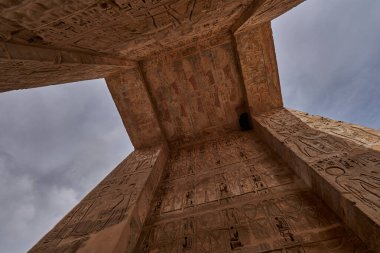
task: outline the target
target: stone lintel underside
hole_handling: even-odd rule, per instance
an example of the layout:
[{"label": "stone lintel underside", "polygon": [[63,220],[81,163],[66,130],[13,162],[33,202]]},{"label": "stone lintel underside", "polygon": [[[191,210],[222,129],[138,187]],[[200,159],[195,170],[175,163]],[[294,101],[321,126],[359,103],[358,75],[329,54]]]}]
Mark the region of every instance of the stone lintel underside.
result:
[{"label": "stone lintel underside", "polygon": [[287,12],[298,5],[306,0],[256,0],[241,16],[232,27],[231,29],[234,33],[238,33],[243,31],[247,29],[249,30],[263,24],[268,22]]},{"label": "stone lintel underside", "polygon": [[175,50],[155,55],[141,63],[142,70],[147,82],[147,87],[151,96],[154,107],[157,108],[157,117],[168,141],[171,146],[184,145],[207,137],[214,138],[218,135],[222,135],[230,131],[239,130],[239,110],[244,105],[243,86],[237,64],[236,54],[230,34],[224,34],[219,36],[209,38]]},{"label": "stone lintel underside", "polygon": [[247,104],[248,104],[250,115],[256,115],[276,108],[280,108],[283,106],[282,97],[275,50],[271,27],[271,23],[265,23],[253,28],[247,29],[242,32],[235,33],[235,37],[236,49],[238,53],[239,63],[244,83]]},{"label": "stone lintel underside", "polygon": [[139,150],[133,152],[119,165],[98,185],[44,237],[27,253],[45,253],[49,252],[60,253],[72,252],[79,253],[117,253],[134,252],[137,241],[150,209],[150,204],[159,182],[167,159],[167,149],[163,147],[155,147],[147,149]]},{"label": "stone lintel underside", "polygon": [[136,149],[157,145],[157,144],[166,142],[166,139],[162,131],[154,108],[147,89],[145,80],[141,72],[139,67],[133,69],[113,74],[106,78],[107,85],[119,112],[130,139]]},{"label": "stone lintel underside", "polygon": [[136,67],[137,63],[119,58],[73,51],[53,49],[51,48],[31,46],[4,42],[0,42],[0,67],[1,71],[0,80],[0,92],[20,89],[31,88],[63,83],[79,81],[100,78],[104,77],[114,72]]},{"label": "stone lintel underside", "polygon": [[265,113],[254,118],[254,126],[261,136],[289,165],[323,200],[369,247],[376,252],[380,252],[380,154],[379,150],[380,138],[380,131],[314,116],[302,112],[280,109]]}]

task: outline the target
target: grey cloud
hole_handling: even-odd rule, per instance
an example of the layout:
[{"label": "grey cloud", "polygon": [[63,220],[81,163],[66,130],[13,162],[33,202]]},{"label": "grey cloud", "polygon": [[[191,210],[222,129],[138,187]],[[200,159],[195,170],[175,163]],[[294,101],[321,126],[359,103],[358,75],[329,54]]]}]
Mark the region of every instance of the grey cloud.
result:
[{"label": "grey cloud", "polygon": [[280,17],[273,22],[273,27],[279,68],[283,94],[286,106],[321,115],[369,126],[375,128],[380,128],[380,120],[378,114],[380,106],[380,87],[379,83],[380,79],[380,33],[376,32],[380,24],[380,3],[376,1],[337,0],[327,1],[308,0],[292,11]]},{"label": "grey cloud", "polygon": [[25,252],[43,236],[57,222],[90,190],[123,159],[133,148],[103,79],[83,82],[0,94],[0,221],[2,225],[0,229],[0,252]]},{"label": "grey cloud", "polygon": [[[0,94],[0,225],[0,252],[9,253],[25,252],[131,151],[132,147],[117,111],[103,80],[90,81]],[[330,0],[326,1],[308,0],[297,8],[275,20],[273,27],[283,93],[286,106],[343,120],[350,121],[380,129],[380,119],[378,111],[380,107],[380,70],[380,33],[376,32],[380,24],[380,2],[368,0]]]}]

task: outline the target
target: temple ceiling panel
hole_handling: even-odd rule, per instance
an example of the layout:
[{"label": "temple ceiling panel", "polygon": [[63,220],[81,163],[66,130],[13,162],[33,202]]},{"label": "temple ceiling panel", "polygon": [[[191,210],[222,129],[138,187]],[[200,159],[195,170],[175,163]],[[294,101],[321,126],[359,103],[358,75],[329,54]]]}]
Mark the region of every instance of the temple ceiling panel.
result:
[{"label": "temple ceiling panel", "polygon": [[234,48],[229,37],[223,38],[218,37],[210,39],[191,47],[155,56],[144,62],[142,66],[153,101],[157,109],[159,120],[169,142],[196,139],[200,136],[239,129],[239,118],[238,109],[244,105],[243,87],[236,63]]},{"label": "temple ceiling panel", "polygon": [[[22,1],[0,1],[0,52],[4,55],[0,58],[2,71],[6,73],[0,81],[1,91],[42,86],[53,84],[77,81],[103,77],[118,71],[123,71],[118,64],[103,64],[104,60],[86,65],[86,60],[82,62],[83,58],[104,57],[108,59],[114,58],[127,68],[131,68],[132,61],[139,61],[148,59],[154,55],[161,54],[197,43],[203,40],[226,33],[232,34],[242,30],[253,29],[262,23],[267,22],[300,3],[301,0],[157,0],[29,0]],[[60,59],[62,51],[78,54],[86,54],[77,57],[79,61],[63,63]],[[18,51],[9,52],[8,45],[13,45],[29,47],[28,51],[23,49],[16,59],[12,56]],[[30,53],[41,56],[41,59],[33,58],[34,63],[29,61]],[[50,57],[47,61],[45,55]]]}]

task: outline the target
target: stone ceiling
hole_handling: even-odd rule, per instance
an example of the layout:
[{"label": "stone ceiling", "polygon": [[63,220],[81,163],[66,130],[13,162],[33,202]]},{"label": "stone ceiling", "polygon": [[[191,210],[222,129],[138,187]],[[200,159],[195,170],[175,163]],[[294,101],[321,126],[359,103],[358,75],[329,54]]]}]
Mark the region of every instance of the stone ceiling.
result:
[{"label": "stone ceiling", "polygon": [[282,106],[282,101],[270,21],[304,0],[22,0],[0,0],[0,92],[105,77],[109,88],[131,139],[136,148],[144,147],[165,140],[174,146],[211,135],[239,129],[239,115],[243,112],[254,114]]},{"label": "stone ceiling", "polygon": [[123,55],[130,59],[138,59],[155,52],[189,43],[200,37],[209,36],[230,28],[242,13],[255,1],[251,0],[109,0],[105,1],[93,0],[28,0],[24,1],[1,1],[0,6],[1,26],[0,33],[3,38],[30,44],[43,45],[50,45],[61,48],[82,50],[90,52],[103,53],[118,55]]}]

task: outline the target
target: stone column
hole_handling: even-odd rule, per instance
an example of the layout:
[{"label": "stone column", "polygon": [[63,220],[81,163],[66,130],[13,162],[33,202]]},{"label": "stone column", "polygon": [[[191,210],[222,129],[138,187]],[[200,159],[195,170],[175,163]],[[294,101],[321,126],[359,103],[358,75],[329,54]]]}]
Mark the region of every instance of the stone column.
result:
[{"label": "stone column", "polygon": [[90,253],[104,252],[113,253],[120,253],[133,252],[148,212],[153,195],[157,187],[167,159],[167,151],[165,147],[158,146],[152,148],[137,150],[132,153],[120,164],[97,186],[44,237],[28,252],[33,253],[52,252],[59,253],[63,252]]},{"label": "stone column", "polygon": [[314,116],[299,112],[286,109],[276,109],[253,118],[255,128],[263,138],[290,166],[330,207],[369,247],[376,252],[380,252],[380,154],[379,150],[380,138],[380,131]]}]

